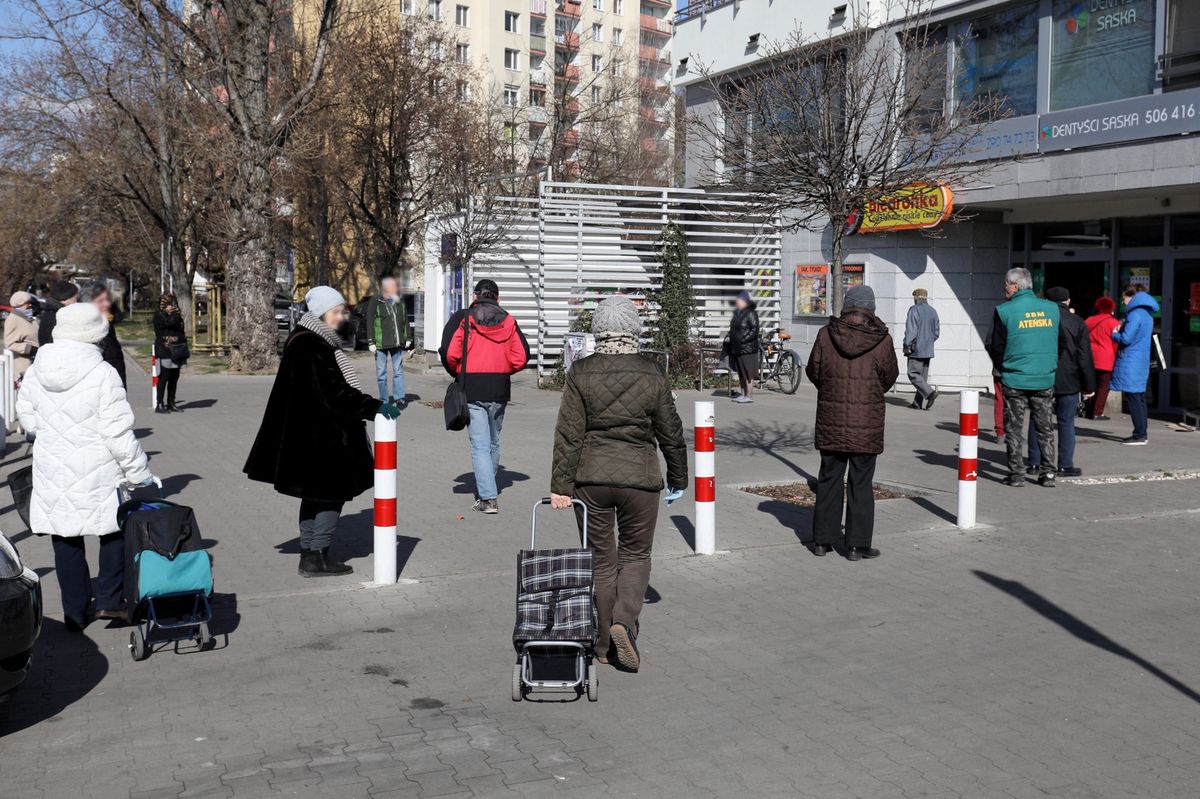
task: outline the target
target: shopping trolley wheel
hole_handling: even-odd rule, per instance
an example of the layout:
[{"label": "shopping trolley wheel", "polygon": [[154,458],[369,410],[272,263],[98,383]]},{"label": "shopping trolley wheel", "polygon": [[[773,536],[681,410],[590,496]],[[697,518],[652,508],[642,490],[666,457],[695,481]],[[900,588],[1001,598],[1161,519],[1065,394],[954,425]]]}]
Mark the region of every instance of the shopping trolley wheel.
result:
[{"label": "shopping trolley wheel", "polygon": [[213,640],[207,624],[202,622],[198,625],[198,629],[196,639],[199,649],[204,650],[209,648]]},{"label": "shopping trolley wheel", "polygon": [[147,658],[148,654],[145,636],[140,626],[130,631],[130,642],[129,646],[132,659],[135,661],[141,661]]},{"label": "shopping trolley wheel", "polygon": [[594,662],[590,662],[587,668],[587,697],[590,702],[594,702],[598,701],[598,665]]},{"label": "shopping trolley wheel", "polygon": [[522,663],[517,663],[514,667],[513,673],[512,690],[512,700],[515,702],[521,702],[524,696],[524,687],[522,679]]}]

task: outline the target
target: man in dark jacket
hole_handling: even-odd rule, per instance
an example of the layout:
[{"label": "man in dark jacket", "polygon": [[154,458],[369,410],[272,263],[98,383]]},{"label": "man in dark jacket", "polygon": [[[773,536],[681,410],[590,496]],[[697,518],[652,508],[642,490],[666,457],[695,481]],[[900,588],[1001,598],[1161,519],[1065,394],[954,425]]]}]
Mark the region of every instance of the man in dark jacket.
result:
[{"label": "man in dark jacket", "polygon": [[1047,487],[1054,487],[1057,455],[1054,440],[1054,390],[1058,361],[1058,347],[1061,305],[1034,296],[1032,289],[1032,277],[1027,269],[1018,267],[1009,270],[1005,277],[1005,292],[1008,299],[996,308],[986,348],[998,369],[1004,398],[1006,438],[1009,472],[1004,484],[1015,487],[1023,486],[1025,461],[1021,434],[1025,429],[1026,409],[1030,410],[1042,453],[1039,483]]},{"label": "man in dark jacket", "polygon": [[106,283],[100,281],[96,281],[83,288],[79,295],[79,301],[84,302],[90,302],[97,306],[104,318],[110,322],[107,336],[99,342],[102,356],[105,362],[110,364],[118,373],[123,387],[127,388],[124,353],[117,338],[112,310],[111,293]]},{"label": "man in dark jacket", "polygon": [[[1058,347],[1058,361],[1054,391],[1054,408],[1057,421],[1058,453],[1057,474],[1067,476],[1079,476],[1083,471],[1074,465],[1075,434],[1075,420],[1080,398],[1089,399],[1095,391],[1096,378],[1088,328],[1084,321],[1071,312],[1069,290],[1061,287],[1052,287],[1045,292],[1046,299],[1061,305]],[[1029,453],[1027,473],[1032,474],[1040,470],[1041,452],[1035,429],[1031,428],[1028,440]]]},{"label": "man in dark jacket", "polygon": [[873,478],[877,457],[884,450],[885,393],[895,384],[899,371],[894,345],[886,326],[875,314],[875,295],[869,287],[861,284],[846,291],[842,316],[832,319],[819,331],[805,371],[818,392],[814,444],[822,455],[813,518],[813,554],[824,557],[842,538],[843,479],[848,468],[845,539],[848,560],[878,557],[880,551],[871,547],[874,516]]},{"label": "man in dark jacket", "polygon": [[[392,401],[403,409],[406,403],[406,393],[403,366],[403,355],[408,346],[408,320],[406,306],[398,291],[397,279],[389,275],[380,280],[380,295],[371,298],[367,305],[366,318],[368,347],[375,357],[377,382],[381,401]],[[390,394],[388,376],[389,363],[391,365],[392,377]]]},{"label": "man in dark jacket", "polygon": [[444,329],[439,354],[444,368],[453,378],[463,371],[470,416],[468,428],[477,497],[474,509],[487,514],[498,514],[498,490],[496,478],[500,461],[500,437],[507,405],[511,397],[511,375],[526,367],[530,354],[528,342],[513,317],[498,305],[499,292],[497,284],[489,279],[481,279],[474,289],[474,301],[470,307],[453,315]]},{"label": "man in dark jacket", "polygon": [[940,336],[940,321],[937,312],[928,303],[927,289],[919,288],[913,291],[913,305],[908,309],[903,344],[903,351],[907,358],[907,372],[910,381],[916,391],[916,396],[910,408],[930,410],[938,395],[936,388],[931,387],[928,381],[930,363],[934,355],[935,343]]},{"label": "man in dark jacket", "polygon": [[53,330],[56,323],[58,310],[77,301],[78,288],[74,283],[67,281],[56,281],[49,287],[49,297],[42,301],[42,308],[39,317],[38,340],[40,347],[53,342]]}]

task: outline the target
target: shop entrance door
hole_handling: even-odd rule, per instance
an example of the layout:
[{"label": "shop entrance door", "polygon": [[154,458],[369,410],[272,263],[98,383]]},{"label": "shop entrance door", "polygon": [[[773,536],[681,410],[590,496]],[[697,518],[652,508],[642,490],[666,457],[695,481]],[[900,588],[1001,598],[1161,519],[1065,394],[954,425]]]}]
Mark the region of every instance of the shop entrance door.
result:
[{"label": "shop entrance door", "polygon": [[1165,342],[1169,381],[1169,403],[1172,407],[1188,409],[1200,407],[1200,259],[1176,258],[1173,263],[1173,289],[1169,311],[1163,315],[1170,322],[1169,341]]},{"label": "shop entrance door", "polygon": [[1109,268],[1108,263],[1103,261],[1093,262],[1049,262],[1042,264],[1042,291],[1056,286],[1066,288],[1070,294],[1072,307],[1082,319],[1093,314],[1095,301],[1106,293]]}]

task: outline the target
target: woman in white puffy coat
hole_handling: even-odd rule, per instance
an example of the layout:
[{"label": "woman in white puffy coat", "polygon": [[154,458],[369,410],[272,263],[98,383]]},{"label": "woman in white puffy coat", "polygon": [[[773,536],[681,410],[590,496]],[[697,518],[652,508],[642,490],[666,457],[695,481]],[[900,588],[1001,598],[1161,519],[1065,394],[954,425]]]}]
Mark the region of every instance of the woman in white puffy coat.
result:
[{"label": "woman in white puffy coat", "polygon": [[81,631],[93,617],[91,577],[85,556],[84,541],[87,536],[99,537],[100,549],[94,615],[103,618],[124,618],[122,603],[124,545],[117,521],[119,483],[149,485],[153,479],[146,456],[133,431],[134,416],[116,370],[103,360],[98,344],[107,334],[108,324],[94,304],[81,302],[59,310],[52,343],[42,346],[32,367],[27,371],[16,407],[22,427],[33,436],[33,487],[30,511],[32,533],[51,535],[66,625],[71,631]]}]

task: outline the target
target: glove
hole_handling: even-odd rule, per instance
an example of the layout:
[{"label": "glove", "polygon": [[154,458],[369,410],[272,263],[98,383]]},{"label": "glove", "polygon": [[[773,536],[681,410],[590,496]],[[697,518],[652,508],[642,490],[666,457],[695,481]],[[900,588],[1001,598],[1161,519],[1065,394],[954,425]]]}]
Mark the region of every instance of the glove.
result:
[{"label": "glove", "polygon": [[371,353],[375,353],[377,350],[377,346],[374,344],[369,344],[368,348]]},{"label": "glove", "polygon": [[160,484],[160,480],[156,476],[152,475],[145,480],[135,485],[134,488],[149,488]]},{"label": "glove", "polygon": [[664,499],[666,506],[670,506],[677,500],[681,498],[684,492],[685,488],[670,488]]},{"label": "glove", "polygon": [[400,414],[400,410],[396,405],[389,403],[381,402],[379,407],[377,413],[384,416],[385,418],[393,420],[398,418]]},{"label": "glove", "polygon": [[407,350],[413,350],[415,347],[415,342],[412,340],[408,340],[406,343],[404,348]]}]

